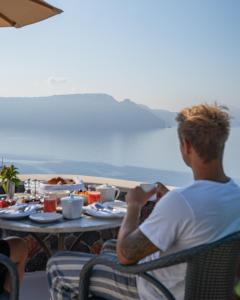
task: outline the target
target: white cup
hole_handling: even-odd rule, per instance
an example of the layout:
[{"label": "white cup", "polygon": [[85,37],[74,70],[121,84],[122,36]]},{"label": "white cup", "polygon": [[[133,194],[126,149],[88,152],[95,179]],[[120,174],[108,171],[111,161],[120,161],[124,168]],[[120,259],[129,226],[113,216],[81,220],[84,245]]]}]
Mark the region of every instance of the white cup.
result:
[{"label": "white cup", "polygon": [[[152,183],[141,183],[140,186],[145,192],[147,192],[154,188],[155,186],[156,188],[156,184]],[[155,194],[148,199],[150,201],[156,201],[157,199],[157,194]]]},{"label": "white cup", "polygon": [[62,213],[64,218],[69,219],[76,219],[81,217],[82,208],[84,203],[84,197],[71,195],[70,197],[65,197],[61,198]]}]

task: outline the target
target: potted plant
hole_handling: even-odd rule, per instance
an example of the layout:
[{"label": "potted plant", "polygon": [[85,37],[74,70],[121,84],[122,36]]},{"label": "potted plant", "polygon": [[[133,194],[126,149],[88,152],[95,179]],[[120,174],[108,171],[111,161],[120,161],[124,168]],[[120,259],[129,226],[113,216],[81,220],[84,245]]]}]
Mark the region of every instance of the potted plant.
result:
[{"label": "potted plant", "polygon": [[0,173],[0,178],[3,189],[5,192],[7,196],[7,198],[12,199],[13,199],[14,194],[15,190],[15,187],[19,185],[21,181],[20,180],[18,177],[18,175],[19,173],[17,168],[13,165],[8,166],[4,165],[3,165],[1,170]]}]

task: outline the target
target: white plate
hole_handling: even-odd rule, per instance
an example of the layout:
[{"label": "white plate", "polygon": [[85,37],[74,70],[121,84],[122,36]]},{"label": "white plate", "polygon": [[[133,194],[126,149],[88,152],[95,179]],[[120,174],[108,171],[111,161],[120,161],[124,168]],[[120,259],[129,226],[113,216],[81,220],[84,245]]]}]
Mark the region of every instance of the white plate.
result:
[{"label": "white plate", "polygon": [[117,200],[113,200],[115,201],[107,201],[102,204],[106,207],[116,208],[120,208],[127,209],[127,203],[123,201]]},{"label": "white plate", "polygon": [[29,205],[27,204],[17,204],[3,208],[0,209],[0,212],[7,211],[11,211],[9,210],[13,211],[22,210],[22,211]]},{"label": "white plate", "polygon": [[61,214],[56,213],[52,213],[48,212],[50,213],[36,213],[29,216],[29,218],[33,221],[40,223],[49,223],[58,221],[62,219],[63,218]]},{"label": "white plate", "polygon": [[103,218],[122,218],[124,217],[126,213],[126,209],[124,208],[113,208],[109,209],[106,205],[104,205],[105,203],[101,205],[105,207],[102,209],[97,209],[94,204],[89,205],[84,207],[84,212],[94,217]]},{"label": "white plate", "polygon": [[39,191],[40,193],[44,193],[58,191],[72,191],[81,190],[85,190],[85,186],[83,182],[82,182],[75,184],[49,184],[46,182],[40,182],[39,187]]},{"label": "white plate", "polygon": [[3,209],[0,213],[0,218],[5,219],[12,219],[10,220],[21,219],[27,217],[33,212],[29,211],[26,211],[26,212],[18,210],[9,210],[3,211]]}]

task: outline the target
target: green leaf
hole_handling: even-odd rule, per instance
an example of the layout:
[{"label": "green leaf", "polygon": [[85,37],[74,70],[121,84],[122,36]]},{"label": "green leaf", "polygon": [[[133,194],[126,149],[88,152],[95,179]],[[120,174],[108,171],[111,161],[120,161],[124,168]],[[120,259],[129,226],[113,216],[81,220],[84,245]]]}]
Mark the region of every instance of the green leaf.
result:
[{"label": "green leaf", "polygon": [[2,183],[2,187],[5,193],[7,192],[7,190],[6,183]]},{"label": "green leaf", "polygon": [[17,175],[19,174],[19,172],[17,168],[13,165],[8,166],[4,165],[1,170],[0,173],[0,180],[1,180],[4,191],[6,192],[6,184],[8,180],[10,180],[14,182],[17,187],[21,182]]}]

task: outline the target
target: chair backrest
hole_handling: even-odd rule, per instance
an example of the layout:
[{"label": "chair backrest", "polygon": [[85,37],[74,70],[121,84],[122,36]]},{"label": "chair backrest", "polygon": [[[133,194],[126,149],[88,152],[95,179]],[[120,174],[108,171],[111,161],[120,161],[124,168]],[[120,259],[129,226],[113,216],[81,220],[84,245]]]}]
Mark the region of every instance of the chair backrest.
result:
[{"label": "chair backrest", "polygon": [[194,258],[188,262],[186,278],[185,295],[185,300],[226,300],[231,299],[233,290],[234,278],[237,265],[237,260],[240,253],[240,234],[238,232],[216,242],[216,246],[201,254],[199,254]]},{"label": "chair backrest", "polygon": [[6,295],[8,294],[6,293],[0,295],[0,300],[7,300],[5,299],[14,300],[18,300],[19,298],[19,279],[17,269],[15,264],[6,256],[2,254],[0,254],[0,265],[2,265],[6,267],[8,271],[10,276],[11,286],[11,291],[10,295]]}]

